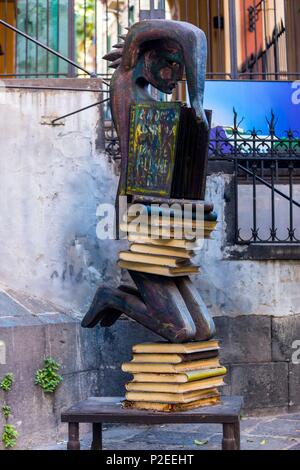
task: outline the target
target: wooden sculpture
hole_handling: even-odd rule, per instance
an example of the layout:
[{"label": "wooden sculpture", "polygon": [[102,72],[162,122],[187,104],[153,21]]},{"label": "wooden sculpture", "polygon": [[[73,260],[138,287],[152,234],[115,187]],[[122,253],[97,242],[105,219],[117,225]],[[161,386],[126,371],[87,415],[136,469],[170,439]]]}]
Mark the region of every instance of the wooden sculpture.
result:
[{"label": "wooden sculpture", "polygon": [[[143,105],[157,110],[158,104],[149,92],[149,85],[166,94],[171,94],[179,81],[181,82],[185,69],[191,108],[185,108],[189,126],[195,130],[193,139],[186,140],[194,142],[189,151],[185,152],[185,143],[177,152],[177,160],[173,169],[173,180],[168,192],[157,194],[169,197],[163,201],[183,201],[187,198],[198,202],[204,199],[208,139],[209,131],[209,114],[203,110],[203,100],[205,81],[207,46],[205,34],[198,28],[186,22],[159,20],[150,20],[135,24],[129,31],[124,42],[116,45],[114,51],[104,57],[116,70],[112,78],[110,90],[112,116],[120,143],[121,157],[121,173],[118,191],[118,195],[128,196],[131,201],[161,201],[151,191],[147,193],[146,187],[141,194],[131,188],[135,186],[129,178],[130,134],[131,118],[135,106]],[[103,327],[111,326],[123,313],[169,341],[175,343],[210,339],[215,333],[214,323],[200,295],[187,275],[174,278],[128,270],[137,288],[121,286],[117,289],[106,287],[99,287],[90,308],[82,322],[82,326],[90,328],[99,323]],[[182,157],[187,153],[189,160],[194,159],[192,164],[182,163]],[[211,205],[206,204],[205,208],[207,212],[211,211]],[[153,114],[152,120],[158,119],[159,114]],[[185,180],[181,185],[180,177]],[[185,126],[183,118],[181,126]]]}]

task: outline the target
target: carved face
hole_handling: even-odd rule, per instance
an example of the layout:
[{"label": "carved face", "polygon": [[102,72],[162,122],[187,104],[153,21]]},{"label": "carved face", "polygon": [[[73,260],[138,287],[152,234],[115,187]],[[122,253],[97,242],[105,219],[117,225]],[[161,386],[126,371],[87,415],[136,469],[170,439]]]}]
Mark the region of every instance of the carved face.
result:
[{"label": "carved face", "polygon": [[144,62],[143,73],[145,79],[154,87],[164,93],[171,94],[175,87],[178,81],[182,80],[184,68],[184,61],[181,49],[171,41],[158,44],[155,40],[156,44],[152,44],[152,48],[144,52],[143,57]]}]

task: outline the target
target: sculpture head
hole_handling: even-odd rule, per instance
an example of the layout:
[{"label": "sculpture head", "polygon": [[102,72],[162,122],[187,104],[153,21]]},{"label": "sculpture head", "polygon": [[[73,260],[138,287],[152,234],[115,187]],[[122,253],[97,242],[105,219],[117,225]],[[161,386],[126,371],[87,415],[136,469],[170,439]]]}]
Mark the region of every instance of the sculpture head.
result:
[{"label": "sculpture head", "polygon": [[184,67],[184,60],[181,48],[178,44],[170,40],[155,40],[144,43],[140,50],[138,62],[134,72],[134,78],[142,83],[150,84],[155,88],[164,93],[171,94],[179,81],[181,81],[183,77]]},{"label": "sculpture head", "polygon": [[111,67],[117,69],[117,80],[113,80],[114,93],[118,85],[122,91],[122,75],[131,74],[137,86],[144,86],[150,83],[161,92],[171,93],[177,82],[181,80],[185,68],[190,101],[199,119],[207,126],[206,118],[203,108],[207,53],[207,44],[206,37],[202,30],[189,23],[177,21],[161,20],[148,20],[134,24],[125,37],[125,43],[117,45],[117,49],[106,55],[104,59],[112,61]]},{"label": "sculpture head", "polygon": [[109,66],[117,69],[111,80],[111,109],[114,122],[119,139],[122,159],[121,164],[121,175],[119,189],[120,194],[126,194],[126,177],[129,147],[128,142],[130,123],[130,106],[142,102],[154,100],[147,90],[149,84],[163,93],[171,94],[177,84],[183,77],[184,69],[188,88],[190,104],[203,128],[208,132],[208,123],[203,107],[203,101],[205,84],[207,49],[206,35],[200,29],[189,23],[177,21],[161,20],[146,20],[135,24],[130,29],[127,35],[122,37],[125,42],[116,45],[114,50],[103,58],[113,63]]}]

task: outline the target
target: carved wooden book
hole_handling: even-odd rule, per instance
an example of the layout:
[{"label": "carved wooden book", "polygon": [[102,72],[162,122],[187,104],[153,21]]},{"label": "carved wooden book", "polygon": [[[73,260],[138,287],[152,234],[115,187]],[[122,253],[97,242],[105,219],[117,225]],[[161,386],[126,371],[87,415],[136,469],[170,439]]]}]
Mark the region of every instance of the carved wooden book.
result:
[{"label": "carved wooden book", "polygon": [[[185,198],[195,200],[204,200],[208,147],[208,132],[196,117],[194,110],[178,102],[151,102],[131,106],[131,117],[129,147],[129,157],[127,173],[127,194],[149,196],[156,196],[170,198]],[[210,116],[207,111],[208,121]]]}]

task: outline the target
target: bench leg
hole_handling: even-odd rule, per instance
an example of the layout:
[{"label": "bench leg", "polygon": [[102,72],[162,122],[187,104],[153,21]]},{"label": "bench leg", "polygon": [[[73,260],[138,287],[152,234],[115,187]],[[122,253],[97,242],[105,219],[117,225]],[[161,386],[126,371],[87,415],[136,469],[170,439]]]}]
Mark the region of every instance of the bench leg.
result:
[{"label": "bench leg", "polygon": [[237,433],[236,428],[236,424],[234,423],[224,423],[223,426],[223,433],[222,450],[238,450],[237,446],[236,437]]},{"label": "bench leg", "polygon": [[93,423],[93,438],[91,448],[91,450],[102,450],[102,423]]},{"label": "bench leg", "polygon": [[235,431],[234,430],[235,436],[236,446],[236,450],[240,450],[241,447],[240,442],[240,421],[239,421],[235,423],[234,427]]},{"label": "bench leg", "polygon": [[68,422],[68,438],[67,449],[70,450],[80,450],[79,430],[79,423],[70,422],[69,424]]}]

